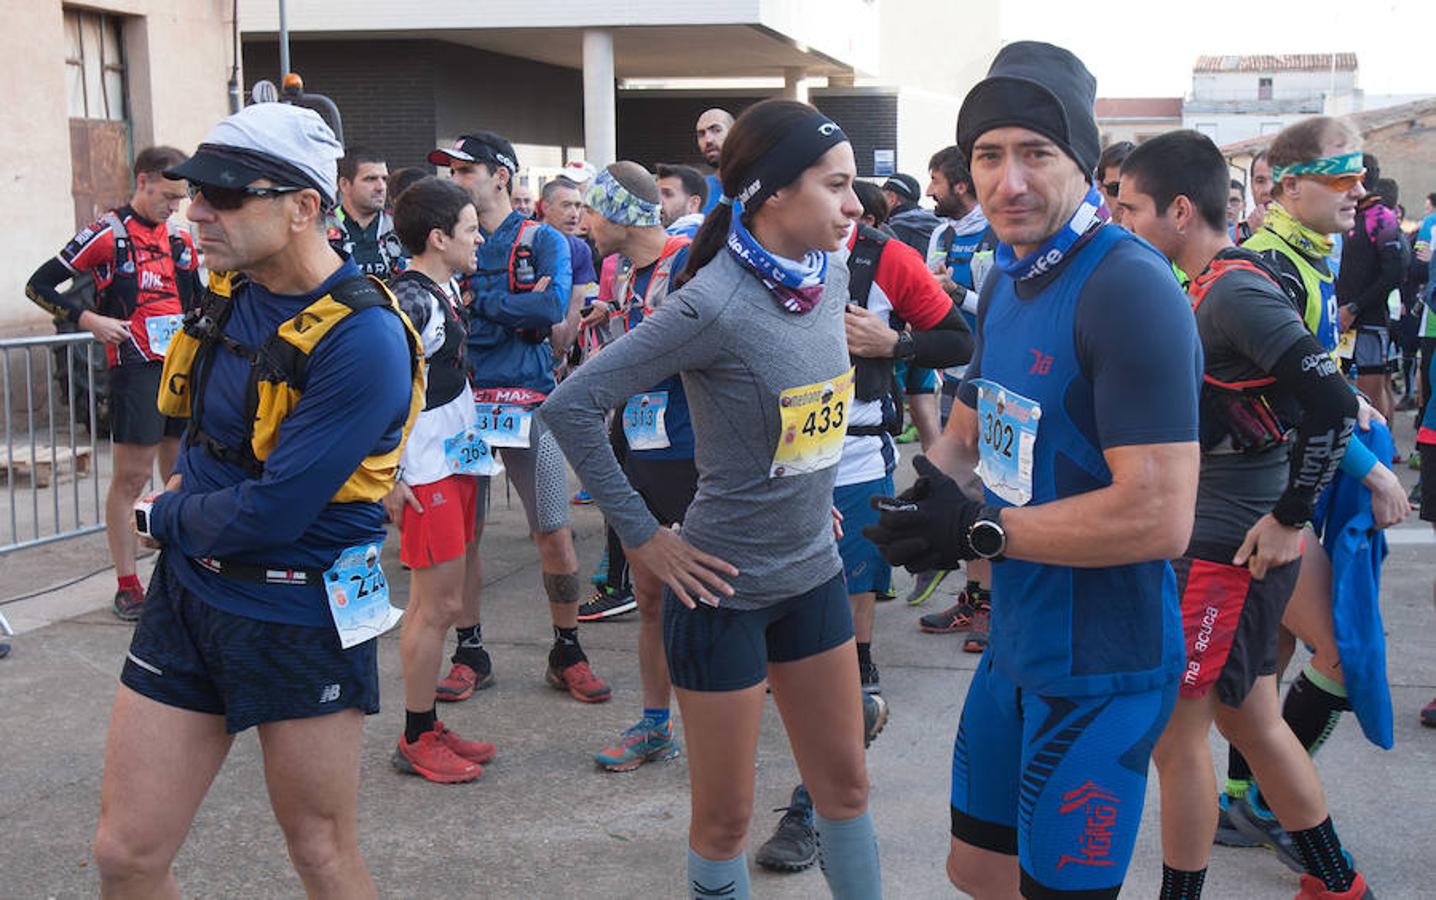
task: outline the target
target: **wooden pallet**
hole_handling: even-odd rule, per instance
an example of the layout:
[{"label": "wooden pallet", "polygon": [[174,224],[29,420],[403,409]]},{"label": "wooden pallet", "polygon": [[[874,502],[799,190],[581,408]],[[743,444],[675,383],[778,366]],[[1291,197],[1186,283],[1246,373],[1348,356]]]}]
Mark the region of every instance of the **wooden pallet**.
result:
[{"label": "wooden pallet", "polygon": [[7,480],[24,478],[37,488],[48,487],[54,480],[71,474],[81,478],[88,476],[91,469],[92,447],[52,447],[37,445],[32,453],[29,445],[11,447],[10,450],[0,445],[0,474]]}]

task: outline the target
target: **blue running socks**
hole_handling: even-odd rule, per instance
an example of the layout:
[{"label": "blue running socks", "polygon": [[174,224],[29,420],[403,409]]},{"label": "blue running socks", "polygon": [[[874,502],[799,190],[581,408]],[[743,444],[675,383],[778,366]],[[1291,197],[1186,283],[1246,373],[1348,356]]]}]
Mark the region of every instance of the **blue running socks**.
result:
[{"label": "blue running socks", "polygon": [[834,900],[880,900],[882,895],[879,856],[875,831],[870,811],[864,811],[861,815],[849,820],[832,820],[815,813],[815,820],[820,864]]},{"label": "blue running socks", "polygon": [[688,851],[687,873],[690,884],[689,893],[690,900],[750,900],[750,886],[746,853],[741,853],[732,859],[715,861],[702,857],[690,847]]},{"label": "blue running socks", "polygon": [[660,729],[666,725],[670,720],[670,710],[668,707],[658,708],[652,708],[644,707],[642,717],[650,722],[654,730]]}]

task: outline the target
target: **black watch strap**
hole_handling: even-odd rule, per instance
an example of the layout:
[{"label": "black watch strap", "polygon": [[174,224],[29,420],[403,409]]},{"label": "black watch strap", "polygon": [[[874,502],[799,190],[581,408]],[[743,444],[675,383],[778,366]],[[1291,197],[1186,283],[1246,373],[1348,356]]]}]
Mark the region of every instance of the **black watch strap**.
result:
[{"label": "black watch strap", "polygon": [[897,343],[894,349],[894,359],[901,360],[906,360],[911,359],[915,355],[916,349],[913,336],[910,332],[902,331],[898,333]]}]

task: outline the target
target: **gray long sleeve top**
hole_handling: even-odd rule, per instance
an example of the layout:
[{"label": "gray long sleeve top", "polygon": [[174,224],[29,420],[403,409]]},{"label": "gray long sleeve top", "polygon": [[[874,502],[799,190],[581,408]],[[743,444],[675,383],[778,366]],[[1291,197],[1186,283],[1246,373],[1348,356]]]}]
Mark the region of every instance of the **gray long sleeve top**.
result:
[{"label": "gray long sleeve top", "polygon": [[[625,478],[608,442],[603,415],[635,394],[677,373],[682,377],[695,434],[698,489],[682,527],[683,538],[698,549],[732,563],[741,573],[730,580],[736,596],[721,600],[723,608],[758,609],[815,588],[842,570],[830,518],[837,463],[805,473],[776,476],[775,452],[795,439],[826,438],[829,427],[836,432],[839,452],[849,402],[828,401],[826,411],[804,404],[816,420],[791,420],[793,408],[816,396],[841,398],[851,368],[842,316],[848,292],[846,266],[831,263],[823,297],[811,312],[799,316],[782,309],[755,276],[723,249],[708,265],[634,329],[590,359],[552,392],[539,413],[625,546],[637,546],[649,540],[660,525]],[[781,419],[785,390],[791,418],[786,427]]]}]

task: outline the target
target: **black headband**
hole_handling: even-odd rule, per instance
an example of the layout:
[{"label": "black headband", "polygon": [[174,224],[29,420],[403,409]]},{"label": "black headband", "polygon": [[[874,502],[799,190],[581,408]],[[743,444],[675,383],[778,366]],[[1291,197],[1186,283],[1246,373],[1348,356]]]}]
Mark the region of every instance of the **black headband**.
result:
[{"label": "black headband", "polygon": [[776,192],[796,180],[811,165],[832,147],[850,140],[839,125],[815,110],[811,116],[791,129],[788,134],[751,166],[742,179],[743,186],[734,199],[748,212],[752,212]]}]

